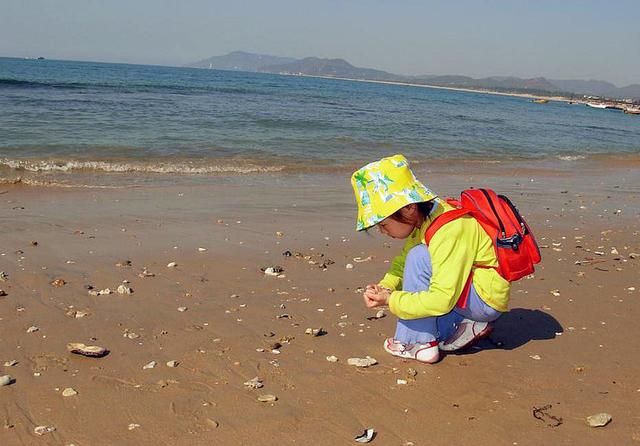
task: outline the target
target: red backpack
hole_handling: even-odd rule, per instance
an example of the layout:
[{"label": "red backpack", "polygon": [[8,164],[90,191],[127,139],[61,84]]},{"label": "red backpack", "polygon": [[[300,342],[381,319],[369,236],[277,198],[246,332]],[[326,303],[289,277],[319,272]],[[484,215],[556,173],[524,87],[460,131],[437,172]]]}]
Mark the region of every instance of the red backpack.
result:
[{"label": "red backpack", "polygon": [[[425,242],[427,246],[435,233],[447,223],[464,215],[469,215],[476,219],[492,240],[498,262],[497,272],[510,283],[534,272],[534,265],[540,262],[541,258],[539,249],[530,228],[511,201],[505,195],[497,195],[492,189],[467,189],[461,193],[460,200],[447,199],[448,203],[456,208],[441,215],[432,222],[425,234]],[[471,286],[472,274],[471,274],[457,304],[460,308],[465,306]],[[475,265],[473,266],[483,268],[483,266]]]}]

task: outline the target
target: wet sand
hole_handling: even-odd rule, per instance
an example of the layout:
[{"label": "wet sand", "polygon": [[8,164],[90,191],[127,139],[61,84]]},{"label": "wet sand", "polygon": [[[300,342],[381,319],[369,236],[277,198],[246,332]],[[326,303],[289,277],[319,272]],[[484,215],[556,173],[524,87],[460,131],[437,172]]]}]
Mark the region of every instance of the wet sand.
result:
[{"label": "wet sand", "polygon": [[[205,445],[355,444],[353,438],[370,426],[377,432],[372,445],[504,444],[640,444],[640,349],[637,344],[640,255],[640,171],[634,166],[606,166],[584,162],[548,171],[530,166],[424,170],[417,175],[442,195],[455,194],[468,185],[488,184],[511,197],[530,221],[543,251],[543,262],[534,277],[514,284],[510,312],[498,321],[491,337],[465,353],[445,356],[437,365],[423,365],[389,356],[381,349],[384,338],[394,333],[393,315],[371,321],[357,288],[380,278],[401,244],[376,235],[353,232],[355,210],[347,175],[257,176],[218,182],[102,190],[46,188],[6,185],[0,186],[0,268],[8,277],[0,285],[7,295],[0,298],[0,375],[10,374],[16,382],[0,388],[0,445]],[[97,360],[67,353],[68,341],[108,347],[110,354]],[[588,427],[585,417],[601,412],[612,414],[613,421],[601,429]],[[134,294],[90,295],[86,287],[115,290],[126,279]],[[347,365],[348,357],[374,357],[379,364],[362,369]],[[259,268],[282,265],[285,278],[265,276]],[[243,384],[257,376],[265,386],[254,390]],[[56,430],[38,437],[35,426],[53,426]],[[313,338],[305,329],[322,327],[327,334]],[[259,395],[276,395],[276,402],[258,402]],[[78,395],[62,396],[62,390],[71,387]],[[89,313],[81,318],[71,317],[76,310]],[[138,277],[144,267],[154,277]],[[51,285],[56,278],[66,281],[62,286]],[[115,266],[129,259],[132,266]],[[142,369],[153,360],[155,368]],[[333,354],[339,362],[326,361]]]}]

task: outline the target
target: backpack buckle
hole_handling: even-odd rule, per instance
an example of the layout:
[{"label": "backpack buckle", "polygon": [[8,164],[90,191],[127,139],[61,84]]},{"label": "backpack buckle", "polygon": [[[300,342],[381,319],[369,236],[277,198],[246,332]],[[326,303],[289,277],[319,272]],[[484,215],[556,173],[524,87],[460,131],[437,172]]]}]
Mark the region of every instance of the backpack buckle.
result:
[{"label": "backpack buckle", "polygon": [[517,233],[509,237],[497,238],[496,245],[501,248],[510,248],[516,251],[519,249],[519,245],[521,244],[523,240],[522,236],[518,233]]}]

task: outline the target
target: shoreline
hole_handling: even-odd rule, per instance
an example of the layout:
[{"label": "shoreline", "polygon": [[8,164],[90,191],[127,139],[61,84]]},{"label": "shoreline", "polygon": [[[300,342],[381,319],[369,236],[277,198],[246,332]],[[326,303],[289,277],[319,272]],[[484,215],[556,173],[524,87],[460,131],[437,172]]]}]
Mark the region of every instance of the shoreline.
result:
[{"label": "shoreline", "polygon": [[[239,185],[250,182],[258,183],[266,187],[286,181],[298,182],[303,178],[321,185],[323,181],[333,181],[333,178],[346,178],[361,165],[355,161],[344,165],[308,168],[284,166],[277,170],[255,171],[243,173],[236,172],[196,173],[190,172],[172,173],[136,170],[132,172],[95,170],[61,171],[11,171],[0,174],[0,188],[15,187],[29,187],[83,188],[99,190],[138,188],[145,187],[170,187],[178,185],[203,186],[221,184]],[[571,155],[532,160],[528,159],[424,159],[412,159],[412,166],[419,171],[438,172],[458,176],[464,176],[469,168],[482,168],[482,175],[494,178],[506,178],[514,176],[514,172],[524,175],[535,175],[545,177],[558,177],[564,175],[571,175],[576,170],[602,173],[618,172],[622,174],[637,171],[640,167],[640,156],[636,154],[576,156]]]},{"label": "shoreline", "polygon": [[509,93],[490,90],[456,87],[451,87],[396,81],[368,80],[364,79],[346,78],[331,76],[324,76],[303,74],[285,73],[267,73],[270,74],[275,74],[287,76],[293,76],[340,80],[382,84],[397,85],[413,87],[419,87],[472,93],[496,95],[501,96],[516,97],[535,100],[536,99],[544,99],[556,102],[564,102],[585,105],[592,102],[610,102],[623,104],[622,100],[608,98],[594,99],[580,99],[561,96],[551,94],[547,95],[539,95],[524,93]]}]

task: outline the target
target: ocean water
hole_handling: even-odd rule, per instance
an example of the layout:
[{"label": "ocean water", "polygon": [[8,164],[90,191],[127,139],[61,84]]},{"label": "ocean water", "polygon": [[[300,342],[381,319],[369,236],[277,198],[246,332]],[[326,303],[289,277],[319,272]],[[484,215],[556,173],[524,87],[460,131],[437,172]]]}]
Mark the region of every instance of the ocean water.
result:
[{"label": "ocean water", "polygon": [[276,172],[308,172],[347,169],[389,154],[402,152],[413,161],[458,160],[569,162],[596,157],[640,157],[640,117],[559,102],[541,105],[522,98],[398,85],[306,77],[153,66],[0,58],[0,179],[22,177],[72,179],[76,175],[197,176],[201,177]]}]

